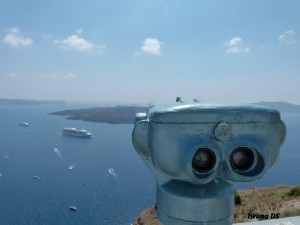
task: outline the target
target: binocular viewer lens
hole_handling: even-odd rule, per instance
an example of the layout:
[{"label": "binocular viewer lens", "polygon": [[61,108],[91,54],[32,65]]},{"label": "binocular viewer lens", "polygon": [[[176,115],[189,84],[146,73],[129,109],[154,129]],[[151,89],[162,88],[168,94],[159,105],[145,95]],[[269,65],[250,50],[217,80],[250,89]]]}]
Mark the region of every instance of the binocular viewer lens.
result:
[{"label": "binocular viewer lens", "polygon": [[253,152],[250,148],[246,147],[240,147],[236,149],[231,153],[230,160],[231,165],[233,168],[234,169],[238,171],[243,172],[247,171],[253,165],[254,161],[254,156]]},{"label": "binocular viewer lens", "polygon": [[211,150],[208,148],[201,148],[199,149],[198,149],[193,158],[193,162],[192,163],[193,169],[199,173],[205,173],[211,170],[215,165],[216,161],[216,157],[212,150]]},{"label": "binocular viewer lens", "polygon": [[[249,169],[250,169],[254,162],[254,154],[252,150],[250,148],[246,147],[237,147],[230,155],[230,162],[231,166],[235,171],[240,172],[245,172]],[[199,148],[196,152],[193,158],[192,162],[192,166],[195,171],[199,173],[206,173],[212,170],[214,167],[216,163],[216,156],[214,152],[210,149],[208,148]]]}]

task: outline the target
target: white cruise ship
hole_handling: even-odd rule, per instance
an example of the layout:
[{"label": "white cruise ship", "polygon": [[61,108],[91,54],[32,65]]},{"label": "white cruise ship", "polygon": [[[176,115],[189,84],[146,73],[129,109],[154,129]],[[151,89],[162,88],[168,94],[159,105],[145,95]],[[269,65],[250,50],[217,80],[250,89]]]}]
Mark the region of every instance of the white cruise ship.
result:
[{"label": "white cruise ship", "polygon": [[87,131],[83,129],[79,129],[68,127],[66,127],[65,129],[64,127],[63,134],[68,135],[80,137],[91,137],[93,134],[92,133]]}]

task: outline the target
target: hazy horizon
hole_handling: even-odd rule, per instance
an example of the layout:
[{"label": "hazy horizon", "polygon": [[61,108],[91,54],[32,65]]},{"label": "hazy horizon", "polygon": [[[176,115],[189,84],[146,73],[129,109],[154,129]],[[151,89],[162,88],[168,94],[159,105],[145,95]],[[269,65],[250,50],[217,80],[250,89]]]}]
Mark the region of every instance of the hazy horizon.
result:
[{"label": "hazy horizon", "polygon": [[[147,107],[153,104],[158,104],[162,105],[164,104],[169,105],[176,102],[175,98],[169,101],[146,102],[144,101],[135,102],[129,101],[104,101],[106,100],[100,101],[64,101],[56,99],[52,99],[48,100],[43,99],[39,100],[35,99],[28,99],[6,98],[2,98],[0,95],[0,105],[2,103],[12,105],[21,105],[44,104],[65,105],[75,107],[93,108],[96,107],[105,107],[128,106],[134,106]],[[200,101],[197,103],[204,104],[259,104],[278,109],[280,111],[287,112],[291,112],[293,111],[298,112],[300,109],[300,104],[295,104],[291,102],[281,101],[267,101],[245,102],[212,102],[214,101],[208,102]],[[181,99],[184,100],[183,104],[187,104],[194,103],[194,99]],[[19,103],[14,100],[20,101]],[[5,100],[9,100],[6,103]],[[38,103],[33,103],[36,101]],[[2,99],[4,102],[1,102]]]},{"label": "hazy horizon", "polygon": [[248,103],[262,101],[283,101],[299,105],[300,65],[299,61],[300,53],[300,2],[296,0],[239,1],[235,0],[223,1],[219,0],[205,1],[167,1],[159,0],[147,1],[143,0],[115,1],[92,0],[88,2],[76,2],[68,0],[45,2],[33,0],[27,1],[0,1],[0,98],[48,100],[60,100],[68,102],[107,102],[130,103],[171,102],[178,96],[189,102],[196,98],[203,102]]}]

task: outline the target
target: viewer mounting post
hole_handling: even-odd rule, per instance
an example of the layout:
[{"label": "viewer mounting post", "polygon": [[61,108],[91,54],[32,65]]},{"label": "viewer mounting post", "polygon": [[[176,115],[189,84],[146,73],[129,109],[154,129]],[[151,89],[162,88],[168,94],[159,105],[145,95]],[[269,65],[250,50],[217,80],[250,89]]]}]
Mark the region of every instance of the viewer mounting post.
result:
[{"label": "viewer mounting post", "polygon": [[194,104],[177,103],[170,106],[152,106],[147,113],[137,113],[132,136],[133,145],[136,151],[156,177],[157,185],[157,197],[158,219],[165,225],[231,225],[233,221],[233,210],[234,206],[233,195],[234,191],[232,186],[234,182],[249,182],[261,178],[274,164],[278,158],[280,147],[285,140],[286,128],[280,117],[280,113],[276,110],[257,105],[225,105],[192,103]]}]

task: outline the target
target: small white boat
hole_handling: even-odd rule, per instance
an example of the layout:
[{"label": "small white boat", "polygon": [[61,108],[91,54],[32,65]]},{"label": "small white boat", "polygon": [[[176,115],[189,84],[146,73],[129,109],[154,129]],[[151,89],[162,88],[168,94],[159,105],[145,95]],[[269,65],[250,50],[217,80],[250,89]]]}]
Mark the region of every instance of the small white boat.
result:
[{"label": "small white boat", "polygon": [[75,163],[73,164],[68,167],[68,170],[73,170],[74,169],[76,164]]},{"label": "small white boat", "polygon": [[25,122],[20,122],[19,125],[22,126],[29,126],[29,123]]},{"label": "small white boat", "polygon": [[116,178],[117,176],[117,175],[113,168],[109,168],[108,171],[112,176]]},{"label": "small white boat", "polygon": [[77,211],[77,207],[75,206],[69,206],[69,209],[72,211]]}]

